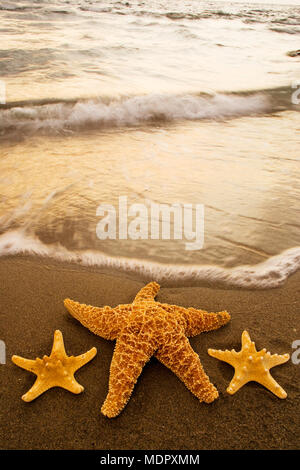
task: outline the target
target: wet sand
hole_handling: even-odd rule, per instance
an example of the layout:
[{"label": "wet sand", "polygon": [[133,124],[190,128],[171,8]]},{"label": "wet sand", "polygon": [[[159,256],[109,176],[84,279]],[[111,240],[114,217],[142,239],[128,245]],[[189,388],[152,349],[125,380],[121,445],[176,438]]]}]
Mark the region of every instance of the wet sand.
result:
[{"label": "wet sand", "polygon": [[[131,302],[143,283],[116,273],[104,273],[96,269],[31,257],[7,257],[0,260],[0,339],[6,342],[7,364],[0,366],[0,449],[149,449],[153,450],[248,449],[298,449],[300,441],[299,418],[300,406],[299,365],[288,362],[271,370],[272,374],[289,396],[283,401],[257,383],[249,383],[231,397],[225,390],[233,375],[233,367],[207,355],[207,348],[239,350],[242,330],[247,329],[258,349],[265,348],[273,353],[293,353],[292,342],[299,338],[300,272],[294,275],[280,288],[260,291],[203,287],[166,288],[162,286],[157,300],[169,303],[205,309],[209,311],[228,310],[232,317],[231,322],[218,330],[200,335],[190,340],[212,382],[217,386],[221,397],[212,404],[201,404],[174,374],[153,358],[145,367],[127,406],[118,418],[108,419],[99,412],[107,393],[109,370],[114,344],[94,335],[72,318],[63,305],[63,299],[68,297],[81,302],[99,306]],[[76,395],[59,388],[51,389],[31,403],[24,403],[20,398],[33,384],[35,376],[11,363],[11,356],[15,354],[34,359],[50,353],[53,340],[53,332],[59,328],[64,336],[66,350],[69,355],[77,355],[95,346],[99,351],[95,358],[76,373],[76,380],[86,388],[82,394]]]}]

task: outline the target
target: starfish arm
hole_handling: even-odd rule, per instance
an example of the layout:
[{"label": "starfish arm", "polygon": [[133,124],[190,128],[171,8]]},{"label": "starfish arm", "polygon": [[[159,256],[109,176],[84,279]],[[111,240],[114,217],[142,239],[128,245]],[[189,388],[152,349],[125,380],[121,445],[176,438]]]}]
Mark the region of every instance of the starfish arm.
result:
[{"label": "starfish arm", "polygon": [[149,301],[154,300],[160,288],[159,284],[155,282],[150,282],[138,292],[134,300],[134,303],[138,303],[144,301]]},{"label": "starfish arm", "polygon": [[242,334],[241,342],[242,344],[242,350],[246,350],[252,353],[256,353],[257,352],[255,344],[251,339],[249,334],[245,329]]},{"label": "starfish arm", "polygon": [[73,375],[70,375],[67,379],[56,385],[67,390],[75,394],[80,394],[84,389],[84,387],[77,382]]},{"label": "starfish arm", "polygon": [[155,356],[159,361],[175,373],[184,383],[189,390],[201,401],[208,403],[210,403],[218,397],[218,391],[210,381],[201,364],[199,357],[192,348],[186,336],[182,335],[178,335],[175,344],[175,350],[174,347],[174,341],[172,345],[163,345],[157,352]]},{"label": "starfish arm", "polygon": [[194,336],[198,335],[204,331],[208,331],[215,330],[219,328],[229,322],[230,318],[229,313],[225,311],[221,312],[214,313],[214,312],[209,313],[204,310],[199,310],[195,308],[186,308],[175,305],[164,304],[157,302],[160,307],[166,311],[170,313],[176,312],[180,314],[184,320],[185,324],[185,332],[186,336]]},{"label": "starfish arm", "polygon": [[264,363],[268,369],[278,365],[282,364],[288,361],[290,357],[289,354],[279,355],[277,354],[271,355],[267,353],[264,358]]},{"label": "starfish arm", "polygon": [[114,309],[108,306],[101,308],[89,306],[69,299],[64,299],[64,305],[73,317],[80,321],[81,324],[89,329],[89,330],[105,339],[111,340],[116,339],[122,327],[126,321],[127,316],[130,310],[130,306],[123,305],[115,308]]},{"label": "starfish arm", "polygon": [[231,351],[226,350],[224,351],[220,350],[208,349],[208,354],[213,357],[225,362],[226,362],[234,367],[237,364],[236,357],[239,353],[233,350]]},{"label": "starfish arm", "polygon": [[285,391],[275,380],[268,371],[267,371],[264,377],[255,377],[255,381],[259,383],[265,387],[273,393],[278,397],[283,399],[287,397],[287,393]]},{"label": "starfish arm", "polygon": [[66,350],[65,352],[64,342],[62,334],[60,330],[56,330],[54,333],[54,338],[53,345],[50,357],[54,356],[60,359],[65,358],[67,357]]},{"label": "starfish arm", "polygon": [[109,391],[101,410],[104,415],[110,418],[115,417],[121,412],[127,403],[130,397],[136,382],[145,364],[154,353],[155,346],[148,341],[146,335],[140,334],[133,335],[128,332],[124,331],[117,340],[110,368]]},{"label": "starfish arm", "polygon": [[24,369],[36,374],[37,368],[38,370],[37,364],[35,360],[31,360],[15,355],[13,355],[12,358],[12,362],[18,366]]},{"label": "starfish arm", "polygon": [[203,332],[214,330],[219,328],[224,325],[230,321],[230,317],[229,312],[225,311],[214,313],[213,312],[209,313],[206,311],[193,308],[186,308],[174,305],[158,303],[163,309],[171,313],[176,312],[180,314],[184,320],[185,324],[185,332],[186,336],[195,336]]},{"label": "starfish arm", "polygon": [[199,334],[203,332],[211,331],[219,328],[224,325],[230,321],[230,316],[227,311],[223,311],[215,313],[213,312],[209,313],[205,311],[193,308],[185,309],[184,316],[187,325],[185,330],[186,336],[194,336]]},{"label": "starfish arm", "polygon": [[74,371],[78,370],[80,368],[93,359],[97,353],[97,349],[94,347],[85,353],[72,358],[74,361]]},{"label": "starfish arm", "polygon": [[245,375],[238,374],[240,373],[236,371],[235,372],[234,376],[232,379],[230,383],[227,388],[227,392],[232,395],[235,393],[242,387],[247,383],[249,382],[249,378]]},{"label": "starfish arm", "polygon": [[242,334],[242,341],[241,339],[242,345],[242,349],[248,346],[250,346],[251,342],[252,342],[249,334],[245,329]]},{"label": "starfish arm", "polygon": [[22,400],[26,402],[28,402],[32,401],[52,387],[52,386],[53,385],[48,382],[43,380],[39,377],[37,377],[36,381],[28,392],[22,396]]}]

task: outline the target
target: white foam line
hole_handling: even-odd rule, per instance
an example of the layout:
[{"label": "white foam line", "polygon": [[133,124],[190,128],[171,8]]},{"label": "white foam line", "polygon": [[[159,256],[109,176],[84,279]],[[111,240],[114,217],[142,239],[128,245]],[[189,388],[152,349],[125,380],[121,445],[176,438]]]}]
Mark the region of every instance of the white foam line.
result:
[{"label": "white foam line", "polygon": [[300,269],[300,247],[291,248],[259,264],[253,266],[247,265],[240,266],[229,269],[211,265],[198,265],[182,266],[162,264],[155,262],[133,259],[111,257],[94,251],[72,252],[58,244],[52,245],[45,245],[40,240],[21,231],[17,230],[4,233],[0,237],[0,256],[14,255],[18,254],[37,255],[51,258],[62,261],[73,262],[87,266],[96,266],[104,268],[108,268],[135,275],[144,280],[155,280],[165,285],[198,285],[204,282],[215,284],[221,284],[226,286],[256,289],[276,288],[282,285],[290,275]]},{"label": "white foam line", "polygon": [[0,126],[3,130],[31,132],[56,133],[62,131],[85,128],[119,127],[134,126],[145,123],[160,120],[174,121],[185,120],[219,119],[257,114],[270,110],[270,104],[268,98],[262,94],[257,94],[250,96],[245,96],[218,94],[211,96],[184,95],[180,96],[155,94],[142,95],[111,102],[107,104],[101,101],[91,100],[83,102],[78,102],[72,105],[65,103],[49,104],[38,106],[16,107],[0,111]]}]

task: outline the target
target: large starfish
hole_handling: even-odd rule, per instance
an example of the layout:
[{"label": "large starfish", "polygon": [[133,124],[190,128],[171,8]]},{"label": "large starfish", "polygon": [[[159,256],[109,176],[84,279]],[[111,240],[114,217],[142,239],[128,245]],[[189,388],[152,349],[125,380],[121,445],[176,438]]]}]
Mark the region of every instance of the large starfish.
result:
[{"label": "large starfish", "polygon": [[236,393],[242,386],[251,381],[255,381],[264,386],[278,397],[281,398],[286,398],[287,394],[284,390],[274,379],[270,374],[269,369],[277,365],[285,363],[289,360],[289,354],[280,355],[276,354],[272,355],[265,348],[260,351],[257,351],[254,342],[252,342],[248,332],[245,330],[242,334],[242,347],[241,351],[237,352],[233,349],[232,351],[226,350],[226,351],[210,349],[208,351],[209,355],[223,361],[227,362],[235,368],[235,374],[226,391],[230,394]]},{"label": "large starfish", "polygon": [[56,330],[54,334],[54,340],[52,350],[49,357],[45,355],[43,359],[37,358],[34,360],[26,359],[16,355],[12,356],[12,360],[16,365],[37,375],[37,378],[34,384],[28,392],[21,397],[25,402],[29,402],[33,400],[49,389],[56,386],[64,388],[73,393],[80,394],[85,388],[77,382],[74,377],[74,373],[80,368],[92,359],[93,359],[97,352],[95,347],[85,353],[78,356],[67,356],[64,346],[63,337],[60,330]]},{"label": "large starfish", "polygon": [[217,313],[209,313],[205,311],[157,302],[154,299],[158,292],[160,287],[156,282],[151,282],[140,290],[131,304],[121,305],[114,308],[107,306],[100,308],[89,306],[67,299],[63,302],[69,312],[86,327],[94,333],[108,340],[117,340],[110,368],[109,391],[101,410],[106,417],[115,417],[122,411],[129,399],[135,384],[145,364],[153,355],[162,363],[173,371],[185,384],[190,391],[201,401],[209,403],[215,400],[218,396],[217,390],[209,380],[202,367],[199,357],[193,350],[187,337],[197,335],[202,332],[216,329],[227,323],[230,319],[230,315],[225,311]]}]

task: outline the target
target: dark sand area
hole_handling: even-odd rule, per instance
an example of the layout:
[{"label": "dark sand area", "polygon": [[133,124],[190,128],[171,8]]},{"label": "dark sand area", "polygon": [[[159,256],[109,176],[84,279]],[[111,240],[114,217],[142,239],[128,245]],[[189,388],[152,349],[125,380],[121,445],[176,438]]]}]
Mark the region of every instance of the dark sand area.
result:
[{"label": "dark sand area", "polygon": [[[232,317],[231,322],[218,330],[202,334],[189,340],[199,355],[206,372],[219,391],[220,397],[212,404],[201,404],[176,376],[154,358],[146,365],[137,383],[129,403],[117,418],[108,419],[99,412],[107,393],[109,370],[114,344],[94,335],[73,318],[64,307],[62,299],[69,297],[80,302],[98,306],[130,303],[144,283],[116,274],[105,274],[97,269],[55,262],[51,260],[26,257],[9,257],[0,260],[0,339],[6,343],[7,363],[0,366],[0,449],[164,449],[168,450],[229,449],[298,449],[300,442],[300,366],[290,361],[271,370],[272,375],[286,391],[289,397],[281,400],[257,383],[249,383],[231,397],[226,390],[235,370],[229,365],[210,357],[207,348],[240,350],[241,332],[247,328],[258,349],[266,348],[275,354],[293,353],[292,342],[299,338],[300,273],[292,275],[282,288],[266,290],[218,289],[206,287],[162,288],[157,299],[168,303],[205,309],[209,311],[228,310]],[[50,353],[55,329],[61,329],[68,355],[78,355],[95,346],[99,349],[96,357],[76,373],[76,380],[86,388],[82,394],[76,395],[59,388],[51,389],[31,403],[24,403],[20,398],[33,384],[35,376],[13,364],[10,357],[14,354],[33,359]]]}]

